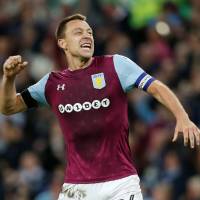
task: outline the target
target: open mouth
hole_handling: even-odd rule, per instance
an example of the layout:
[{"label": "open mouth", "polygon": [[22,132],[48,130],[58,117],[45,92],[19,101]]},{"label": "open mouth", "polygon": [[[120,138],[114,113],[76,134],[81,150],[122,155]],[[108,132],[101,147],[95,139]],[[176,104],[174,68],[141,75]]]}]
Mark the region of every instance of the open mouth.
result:
[{"label": "open mouth", "polygon": [[81,48],[84,49],[90,50],[92,47],[91,43],[83,43],[82,45],[81,43]]}]

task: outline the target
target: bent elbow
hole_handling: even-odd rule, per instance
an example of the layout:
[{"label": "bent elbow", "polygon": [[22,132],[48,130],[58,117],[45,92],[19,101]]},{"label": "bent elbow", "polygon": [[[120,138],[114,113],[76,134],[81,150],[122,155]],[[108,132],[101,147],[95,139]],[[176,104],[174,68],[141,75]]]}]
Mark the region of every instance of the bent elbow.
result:
[{"label": "bent elbow", "polygon": [[8,116],[12,115],[12,113],[4,112],[2,112],[3,115]]},{"label": "bent elbow", "polygon": [[8,111],[0,110],[0,113],[3,115],[8,116],[12,114],[13,113],[6,112]]},{"label": "bent elbow", "polygon": [[14,114],[12,110],[13,109],[10,109],[0,108],[0,113],[6,116],[8,116]]}]

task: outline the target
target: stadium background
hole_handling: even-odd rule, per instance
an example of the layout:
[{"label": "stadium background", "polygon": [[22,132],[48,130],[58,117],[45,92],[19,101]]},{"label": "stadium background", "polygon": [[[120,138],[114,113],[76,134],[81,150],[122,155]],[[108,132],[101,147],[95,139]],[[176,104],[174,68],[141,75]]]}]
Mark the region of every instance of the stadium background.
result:
[{"label": "stadium background", "polygon": [[[135,61],[149,73],[170,86],[180,99],[193,121],[200,127],[200,0],[175,0],[171,1],[159,0],[61,0],[57,1],[51,0],[0,0],[0,64],[1,68],[0,77],[2,77],[2,64],[9,55],[19,54],[29,61],[29,66],[18,77],[16,81],[17,91],[20,91],[39,80],[43,75],[52,70],[59,70],[65,67],[64,56],[57,47],[54,37],[55,28],[60,19],[75,12],[79,12],[88,16],[88,20],[94,30],[95,36],[95,55],[118,53],[127,56]],[[143,190],[144,200],[200,200],[200,152],[199,148],[192,149],[184,148],[182,138],[176,143],[171,143],[176,119],[162,106],[145,93],[136,89],[128,95],[129,101],[130,136],[130,146],[133,154],[133,158],[137,166]],[[55,200],[63,182],[64,160],[64,146],[61,132],[54,116],[47,108],[41,108],[7,117],[0,115],[0,200]]]}]

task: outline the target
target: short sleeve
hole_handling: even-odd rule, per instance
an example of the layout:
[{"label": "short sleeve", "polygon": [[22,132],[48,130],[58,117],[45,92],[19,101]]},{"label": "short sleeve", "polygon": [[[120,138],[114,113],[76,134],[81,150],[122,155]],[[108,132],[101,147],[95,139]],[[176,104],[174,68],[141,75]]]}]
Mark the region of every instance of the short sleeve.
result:
[{"label": "short sleeve", "polygon": [[134,87],[136,87],[142,89],[145,91],[147,90],[147,89],[150,85],[155,79],[144,71],[141,67],[140,67],[134,62],[128,58],[124,56],[118,55],[117,54],[113,56],[113,58],[114,66],[116,71],[122,87],[125,93]]},{"label": "short sleeve", "polygon": [[47,81],[49,77],[49,73],[46,75],[40,80],[35,84],[29,87],[21,93],[22,97],[24,100],[26,104],[29,108],[31,107],[35,107],[39,105],[40,106],[48,106],[48,104],[45,95],[45,88]]}]

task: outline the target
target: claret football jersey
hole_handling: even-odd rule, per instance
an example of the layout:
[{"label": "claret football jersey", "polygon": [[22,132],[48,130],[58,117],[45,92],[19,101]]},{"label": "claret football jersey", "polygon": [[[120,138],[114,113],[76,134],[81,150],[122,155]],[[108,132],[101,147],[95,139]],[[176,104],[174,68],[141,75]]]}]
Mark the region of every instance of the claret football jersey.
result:
[{"label": "claret football jersey", "polygon": [[67,161],[65,175],[65,182],[72,183],[92,183],[108,181],[117,179],[132,175],[137,173],[131,158],[131,154],[128,141],[129,128],[127,110],[127,101],[126,92],[134,87],[140,88],[146,90],[154,80],[151,76],[144,72],[141,68],[128,58],[120,55],[115,55],[111,56],[105,56],[93,57],[92,63],[86,68],[73,71],[65,70],[57,72],[52,72],[44,76],[40,81],[26,89],[21,94],[28,107],[46,106],[50,107],[57,117],[62,130],[66,148]]}]

